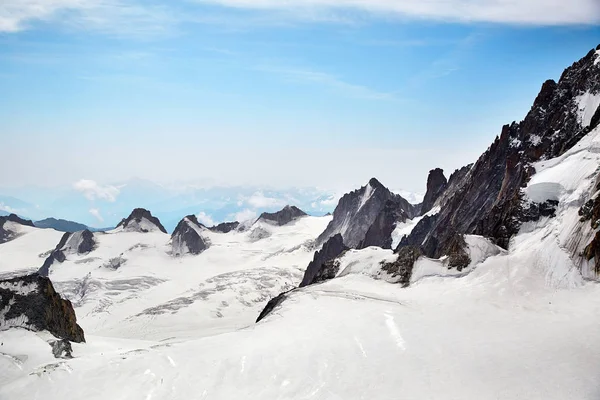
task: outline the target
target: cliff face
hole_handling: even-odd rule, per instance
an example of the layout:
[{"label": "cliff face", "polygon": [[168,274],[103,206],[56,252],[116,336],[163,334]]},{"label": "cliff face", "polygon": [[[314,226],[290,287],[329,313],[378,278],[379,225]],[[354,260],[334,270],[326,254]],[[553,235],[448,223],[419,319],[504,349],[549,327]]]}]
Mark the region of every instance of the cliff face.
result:
[{"label": "cliff face", "polygon": [[325,230],[316,241],[317,246],[321,246],[331,237],[337,234],[342,236],[344,244],[351,248],[358,248],[370,245],[385,246],[389,247],[391,243],[390,235],[396,222],[402,222],[417,215],[419,208],[411,204],[402,197],[391,192],[376,179],[372,178],[366,186],[344,195],[340,200],[333,213],[333,218]]},{"label": "cliff face", "polygon": [[551,80],[545,82],[531,109],[523,121],[504,126],[499,136],[473,166],[458,171],[450,179],[444,190],[439,194],[437,203],[442,205],[440,212],[435,218],[422,219],[414,230],[399,246],[416,245],[421,247],[427,256],[439,258],[454,234],[476,234],[492,238],[501,247],[507,248],[511,237],[517,232],[523,222],[533,220],[544,215],[552,215],[553,202],[533,203],[525,200],[521,190],[535,173],[534,162],[559,156],[572,147],[600,122],[600,110],[591,108],[600,92],[600,65],[598,52],[592,50],[583,58],[564,71],[558,83]]},{"label": "cliff face", "polygon": [[0,329],[6,329],[14,327],[19,327],[37,331],[46,330],[59,338],[77,342],[85,342],[83,329],[77,323],[76,316],[70,301],[61,298],[54,288],[50,279],[34,274],[0,281]]},{"label": "cliff face", "polygon": [[199,223],[195,215],[189,215],[180,221],[171,236],[172,255],[179,256],[186,254],[196,255],[201,253],[209,247],[209,245],[206,239],[202,237],[202,230],[206,228],[200,223]]}]

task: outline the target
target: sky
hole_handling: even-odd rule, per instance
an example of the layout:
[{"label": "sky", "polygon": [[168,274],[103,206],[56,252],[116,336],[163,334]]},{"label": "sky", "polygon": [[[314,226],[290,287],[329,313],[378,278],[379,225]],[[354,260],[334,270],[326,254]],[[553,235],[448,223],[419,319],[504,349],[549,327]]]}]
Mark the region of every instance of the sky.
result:
[{"label": "sky", "polygon": [[333,190],[359,186],[374,176],[390,187],[423,192],[428,170],[441,166],[448,173],[477,159],[505,124],[524,117],[545,79],[558,79],[563,69],[600,43],[600,1],[592,0],[206,0],[143,1],[109,0],[3,0],[0,4],[0,144],[4,150],[0,159],[0,187],[80,185],[82,181],[103,185],[136,177],[161,183],[200,182],[210,185],[259,185],[271,187],[321,187]]}]

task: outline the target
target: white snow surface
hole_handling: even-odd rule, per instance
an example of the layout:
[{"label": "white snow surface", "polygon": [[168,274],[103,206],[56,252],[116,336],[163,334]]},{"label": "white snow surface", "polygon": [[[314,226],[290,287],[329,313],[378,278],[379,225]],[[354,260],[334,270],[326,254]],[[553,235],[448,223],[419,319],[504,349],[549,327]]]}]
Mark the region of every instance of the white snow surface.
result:
[{"label": "white snow surface", "polygon": [[[418,259],[408,288],[402,288],[381,271],[381,261],[392,262],[396,256],[389,250],[374,248],[347,251],[341,258],[337,278],[294,291],[259,324],[252,323],[269,298],[298,283],[314,251],[310,244],[324,229],[331,218],[306,217],[281,227],[268,227],[270,236],[254,241],[250,232],[206,233],[213,245],[201,255],[176,258],[168,256],[168,236],[157,232],[142,234],[128,231],[97,236],[98,247],[88,255],[68,254],[66,262],[52,266],[51,277],[60,292],[73,301],[80,324],[86,332],[87,344],[73,344],[74,360],[55,360],[44,334],[17,329],[0,332],[0,399],[43,398],[174,400],[203,399],[455,399],[534,400],[597,399],[600,392],[600,287],[589,265],[578,255],[593,233],[589,223],[579,223],[578,208],[589,199],[600,162],[600,131],[598,127],[562,156],[535,164],[536,172],[524,192],[537,199],[552,198],[559,201],[555,217],[524,224],[506,252],[480,236],[465,235],[471,262],[463,271],[448,269],[445,260]],[[117,268],[106,267],[108,261],[119,256],[127,261]],[[0,255],[24,259],[3,248],[12,242],[0,245]],[[36,251],[46,247],[32,241],[27,243]],[[29,240],[25,234],[13,242]]]},{"label": "white snow surface", "polygon": [[600,92],[596,93],[586,92],[583,95],[577,96],[575,100],[577,105],[578,115],[582,126],[586,127],[590,125],[593,115],[600,105]]}]

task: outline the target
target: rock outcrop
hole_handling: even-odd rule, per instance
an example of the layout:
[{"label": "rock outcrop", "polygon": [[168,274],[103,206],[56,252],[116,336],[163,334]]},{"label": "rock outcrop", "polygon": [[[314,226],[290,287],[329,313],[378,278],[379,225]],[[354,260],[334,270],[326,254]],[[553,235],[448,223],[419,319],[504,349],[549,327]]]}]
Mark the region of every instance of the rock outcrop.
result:
[{"label": "rock outcrop", "polygon": [[406,240],[401,241],[400,246],[418,245],[427,256],[437,258],[443,255],[454,234],[475,234],[490,238],[499,246],[507,248],[511,237],[517,232],[523,222],[545,215],[552,215],[554,204],[546,202],[536,205],[524,198],[522,190],[535,172],[533,163],[543,159],[549,159],[563,154],[594,128],[600,121],[589,116],[598,114],[598,110],[586,110],[585,116],[580,113],[581,98],[600,93],[600,63],[596,62],[598,55],[593,49],[583,58],[564,71],[558,82],[550,80],[545,82],[531,109],[522,122],[503,126],[501,133],[476,163],[465,170],[459,170],[456,177],[451,176],[444,191],[438,195],[438,203],[442,204],[441,210],[434,219],[422,219]]},{"label": "rock outcrop", "polygon": [[135,208],[129,216],[121,221],[117,226],[117,228],[122,227],[123,231],[140,232],[145,233],[157,231],[168,233],[158,218],[152,216],[151,212],[142,208]]},{"label": "rock outcrop", "polygon": [[84,331],[77,323],[75,312],[70,301],[61,298],[54,288],[50,279],[35,274],[4,280],[0,280],[0,329],[6,329],[18,327],[36,331],[47,330],[58,338],[64,339],[75,342],[85,342]]},{"label": "rock outcrop", "polygon": [[265,212],[260,215],[257,221],[266,221],[274,224],[278,226],[282,226],[287,224],[297,219],[307,215],[306,213],[295,206],[286,205],[283,209],[277,212],[273,213],[269,213]]},{"label": "rock outcrop", "polygon": [[[332,220],[324,231],[317,239],[316,245],[321,246],[331,237],[339,233],[342,237],[344,244],[351,248],[358,248],[369,245],[390,246],[392,241],[387,234],[380,233],[380,231],[389,231],[390,235],[397,221],[403,222],[408,218],[414,218],[418,213],[419,207],[413,205],[400,196],[391,192],[376,179],[372,178],[366,186],[344,195],[340,200],[334,211]],[[370,231],[374,224],[377,225]]]},{"label": "rock outcrop", "polygon": [[381,269],[389,274],[393,278],[398,278],[397,284],[398,283],[405,287],[409,286],[414,264],[422,254],[420,249],[415,246],[405,246],[399,250],[396,261],[382,264]]},{"label": "rock outcrop", "polygon": [[197,219],[196,215],[189,215],[180,221],[171,236],[172,255],[177,256],[181,256],[185,254],[189,254],[196,255],[201,253],[209,247],[208,241],[202,237],[202,230],[206,229]]},{"label": "rock outcrop", "polygon": [[256,320],[256,324],[257,323],[263,319],[269,314],[285,300],[287,299],[289,291],[288,292],[284,292],[273,298],[269,301],[261,312]]},{"label": "rock outcrop", "polygon": [[49,276],[50,268],[55,262],[61,263],[65,261],[68,254],[86,254],[92,252],[96,246],[96,242],[94,234],[87,229],[83,231],[71,233],[68,232],[64,233],[56,247],[46,259],[42,267],[38,270],[38,274],[42,276]]},{"label": "rock outcrop", "polygon": [[19,234],[17,230],[10,228],[8,223],[12,223],[25,226],[34,227],[33,221],[23,219],[15,214],[11,214],[9,215],[0,217],[0,244],[10,241],[16,238]]},{"label": "rock outcrop", "polygon": [[425,214],[432,209],[437,199],[439,198],[446,188],[448,182],[444,174],[442,169],[437,168],[430,171],[427,180],[427,186],[426,193],[423,200],[421,207],[421,213]]},{"label": "rock outcrop", "polygon": [[233,222],[225,222],[209,228],[208,229],[214,232],[227,233],[236,229],[237,229],[240,224],[239,222],[235,221]]},{"label": "rock outcrop", "polygon": [[306,270],[300,286],[302,287],[316,283],[326,274],[323,272],[324,266],[327,262],[333,260],[349,248],[344,243],[342,236],[338,233],[327,240],[321,249],[315,253],[313,259],[309,264]]}]

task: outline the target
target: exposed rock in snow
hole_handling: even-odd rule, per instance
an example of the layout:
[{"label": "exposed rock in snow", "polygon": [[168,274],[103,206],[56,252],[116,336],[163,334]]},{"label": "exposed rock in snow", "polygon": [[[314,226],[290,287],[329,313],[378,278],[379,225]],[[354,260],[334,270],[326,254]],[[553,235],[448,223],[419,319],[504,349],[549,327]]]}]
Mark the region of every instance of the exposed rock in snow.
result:
[{"label": "exposed rock in snow", "polygon": [[251,229],[248,234],[248,237],[251,242],[257,242],[264,239],[268,238],[272,235],[271,234],[270,230],[266,227],[258,225],[254,225]]},{"label": "exposed rock in snow", "polygon": [[47,278],[35,274],[0,281],[0,330],[4,330],[9,328],[20,327],[36,331],[47,330],[57,337],[76,342],[85,342],[83,329],[77,325],[75,313],[70,301],[62,299],[55,291],[51,281]]},{"label": "exposed rock in snow", "polygon": [[391,234],[396,223],[417,216],[419,208],[410,204],[400,196],[392,193],[376,179],[372,178],[366,186],[345,195],[341,198],[334,211],[332,220],[326,229],[318,238],[316,243],[319,247],[335,234],[341,234],[345,245],[351,248],[356,248],[374,245],[391,247]]},{"label": "exposed rock in snow", "polygon": [[19,226],[24,226],[35,227],[32,221],[23,219],[15,214],[11,214],[9,215],[0,217],[0,244],[7,242],[16,238],[19,234]]},{"label": "exposed rock in snow", "polygon": [[96,246],[96,241],[93,233],[88,230],[71,233],[68,232],[64,233],[56,247],[45,260],[43,265],[37,272],[42,276],[48,276],[50,268],[55,262],[61,263],[65,261],[67,254],[86,254],[92,252]]},{"label": "exposed rock in snow", "polygon": [[201,223],[199,223],[195,215],[189,215],[180,221],[171,236],[171,240],[172,254],[175,256],[181,256],[187,254],[197,255],[206,250],[209,246],[207,239],[203,238],[202,233],[205,228]]},{"label": "exposed rock in snow", "polygon": [[164,233],[167,233],[166,229],[162,225],[158,218],[154,217],[148,210],[141,208],[135,208],[129,216],[121,221],[117,226],[117,228],[122,228],[123,231],[134,232],[141,232],[145,233],[158,230]]},{"label": "exposed rock in snow", "polygon": [[53,354],[55,358],[63,358],[68,359],[73,358],[72,353],[73,349],[71,343],[65,339],[57,340],[49,342],[50,346],[51,344]]},{"label": "exposed rock in snow", "polygon": [[349,248],[345,245],[343,241],[342,235],[338,233],[328,239],[320,250],[315,253],[313,259],[309,264],[306,270],[300,286],[301,287],[316,283],[315,279],[320,279],[323,275],[322,270],[325,263],[338,257],[340,254]]},{"label": "exposed rock in snow", "polygon": [[421,214],[424,214],[431,210],[434,206],[436,201],[440,196],[446,188],[448,182],[444,174],[442,169],[437,168],[430,171],[427,180],[427,190],[422,203],[421,208]]},{"label": "exposed rock in snow", "polygon": [[273,213],[262,213],[258,219],[258,221],[267,221],[275,224],[279,226],[285,225],[291,222],[296,219],[307,215],[306,213],[295,206],[286,205],[283,209],[277,212]]},{"label": "exposed rock in snow", "polygon": [[256,323],[260,322],[263,319],[269,314],[284,301],[287,297],[288,292],[284,292],[275,297],[270,300],[269,301],[259,315],[256,320]]},{"label": "exposed rock in snow", "polygon": [[214,232],[227,233],[237,229],[240,224],[236,221],[232,222],[225,222],[209,228],[208,229]]}]

